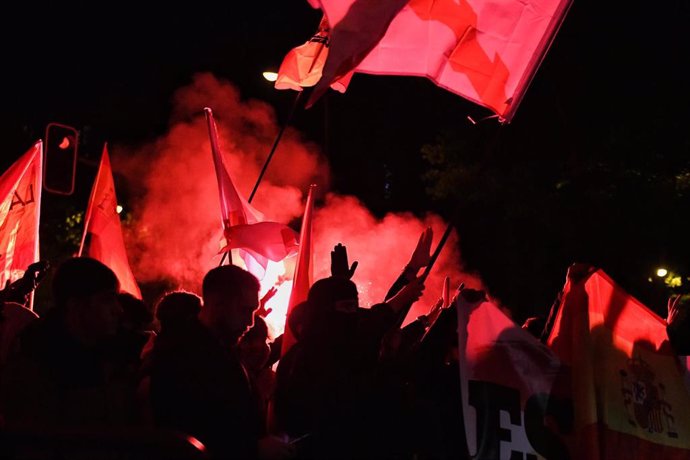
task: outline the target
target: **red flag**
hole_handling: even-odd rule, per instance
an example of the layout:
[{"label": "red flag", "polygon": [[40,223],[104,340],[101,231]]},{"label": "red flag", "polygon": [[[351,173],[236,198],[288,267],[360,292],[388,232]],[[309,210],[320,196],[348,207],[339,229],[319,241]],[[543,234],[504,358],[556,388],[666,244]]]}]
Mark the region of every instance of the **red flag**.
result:
[{"label": "red flag", "polygon": [[31,264],[39,260],[39,232],[42,170],[43,166],[43,143],[39,140],[0,177],[0,235],[0,289],[4,287],[6,283],[15,281],[22,276],[26,268]]},{"label": "red flag", "polygon": [[[462,407],[468,451],[472,458],[500,459],[521,458],[540,458],[569,459],[568,446],[563,435],[572,423],[568,400],[559,391],[559,380],[563,367],[554,353],[507,317],[497,306],[489,302],[470,304],[460,295],[457,302]],[[550,420],[548,426],[544,420]]]},{"label": "red flag", "polygon": [[252,207],[237,191],[225,167],[220,150],[216,125],[211,108],[205,108],[209,132],[212,153],[218,186],[221,211],[221,217],[226,243],[221,252],[228,251],[234,248],[241,248],[240,252],[249,271],[262,278],[267,265],[267,260],[280,261],[297,251],[297,234],[286,225],[273,222],[263,222],[263,215]]},{"label": "red flag", "polygon": [[249,224],[230,226],[225,233],[227,244],[221,251],[222,252],[235,248],[245,249],[260,255],[270,260],[277,262],[294,253],[298,249],[298,244],[295,231],[283,224],[265,221]]},{"label": "red flag", "polygon": [[110,268],[116,275],[120,283],[120,289],[141,299],[141,293],[130,267],[122,234],[120,219],[117,209],[117,201],[107,145],[104,147],[100,164],[91,193],[84,221],[84,233],[79,253],[98,260]]},{"label": "red flag", "polygon": [[571,369],[570,385],[575,411],[576,458],[616,458],[637,459],[658,458],[671,459],[690,458],[690,396],[684,384],[685,366],[674,354],[667,341],[665,321],[615,284],[603,271],[599,270],[582,282],[567,282],[564,291],[564,298],[548,342],[551,347]]},{"label": "red flag", "polygon": [[[312,228],[312,218],[314,203],[314,191],[317,185],[310,185],[301,227],[300,234],[300,243],[291,293],[286,314],[286,319],[291,313],[293,308],[298,304],[307,300],[308,293],[312,283],[313,277],[313,251]],[[281,355],[284,355],[295,342],[295,338],[286,320],[285,332],[282,344]]]},{"label": "red flag", "polygon": [[[290,50],[281,64],[275,84],[275,89],[290,89],[302,92],[302,87],[310,87],[316,85],[321,78],[323,69],[328,53],[330,34],[330,30],[327,19],[323,16],[317,32],[305,43]],[[342,93],[345,92],[354,72],[353,71],[330,84],[331,88]]]},{"label": "red flag", "polygon": [[439,86],[492,110],[504,121],[510,121],[533,76],[542,60],[567,12],[572,0],[526,0],[522,1],[444,0],[320,0],[321,7],[332,25],[332,43],[329,57],[323,71],[323,79],[315,89],[308,106],[322,94],[329,82],[353,69],[359,72],[383,75],[426,76]]}]

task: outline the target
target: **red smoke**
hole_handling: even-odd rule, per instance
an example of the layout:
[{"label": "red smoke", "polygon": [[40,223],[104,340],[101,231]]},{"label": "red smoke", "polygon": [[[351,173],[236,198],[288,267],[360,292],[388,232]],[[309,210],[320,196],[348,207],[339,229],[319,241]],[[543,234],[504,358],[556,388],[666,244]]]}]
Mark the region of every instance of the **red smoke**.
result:
[{"label": "red smoke", "polygon": [[[113,161],[137,189],[133,207],[136,225],[130,239],[130,259],[137,278],[143,282],[172,278],[180,287],[197,291],[204,273],[219,262],[218,252],[221,234],[218,194],[211,157],[208,133],[203,113],[203,106],[212,107],[218,124],[220,144],[229,173],[238,189],[247,197],[250,191],[277,132],[273,108],[259,101],[242,102],[235,87],[208,74],[199,74],[190,85],[181,89],[174,95],[173,114],[168,133],[150,144],[140,147],[125,159],[119,158]],[[302,214],[302,190],[315,181],[323,185],[328,172],[315,147],[301,140],[296,132],[287,130],[253,204],[269,220],[287,222]]]},{"label": "red smoke", "polygon": [[[431,226],[434,232],[432,250],[437,246],[446,226],[440,217],[430,214],[421,220],[409,213],[387,214],[382,220],[378,220],[354,197],[329,194],[323,207],[315,212],[314,235],[316,260],[314,274],[316,279],[329,276],[331,248],[341,241],[347,248],[350,263],[355,260],[359,262],[353,280],[358,285],[361,306],[368,306],[383,301],[387,292],[408,261],[416,245],[420,235],[426,227]],[[427,312],[441,295],[444,277],[450,276],[453,290],[463,281],[468,287],[480,288],[481,284],[478,278],[461,272],[459,252],[457,248],[457,236],[454,231],[446,243],[427,280],[423,297],[412,308],[408,320]]]},{"label": "red smoke", "polygon": [[[219,131],[220,144],[230,176],[241,194],[248,196],[278,131],[274,110],[266,103],[253,100],[243,102],[236,87],[207,73],[197,75],[190,85],[177,91],[173,101],[173,115],[168,133],[150,144],[135,149],[126,157],[114,155],[113,162],[116,169],[127,177],[135,195],[132,203],[135,226],[128,234],[128,251],[134,274],[141,283],[165,279],[180,287],[198,292],[203,274],[218,264],[221,229],[218,195],[203,107],[212,107]],[[316,208],[314,226],[315,258],[314,277],[318,279],[329,275],[330,251],[339,241],[347,246],[349,258],[360,262],[353,279],[359,287],[361,305],[366,306],[382,301],[386,292],[408,260],[423,229],[431,225],[434,230],[434,248],[446,227],[439,216],[428,215],[423,221],[410,214],[391,214],[378,221],[355,197],[328,194],[323,205]],[[252,204],[270,220],[286,223],[301,216],[309,183],[316,183],[322,195],[328,190],[328,167],[315,146],[301,139],[297,132],[287,129]],[[413,308],[411,318],[425,312],[441,294],[443,278],[450,275],[454,288],[462,281],[474,287],[479,287],[479,280],[461,272],[456,238],[454,234],[448,241],[427,282],[424,298]],[[290,282],[285,282],[271,305],[275,310],[267,318],[275,331],[282,331]],[[264,291],[268,289],[284,268],[273,266],[262,284]]]}]

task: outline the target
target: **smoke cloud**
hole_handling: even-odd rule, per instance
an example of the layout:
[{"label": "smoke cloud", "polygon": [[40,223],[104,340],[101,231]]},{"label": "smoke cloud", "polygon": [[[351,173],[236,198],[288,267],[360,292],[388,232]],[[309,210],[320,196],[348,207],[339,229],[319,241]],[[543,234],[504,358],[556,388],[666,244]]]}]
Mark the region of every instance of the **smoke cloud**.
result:
[{"label": "smoke cloud", "polygon": [[[198,292],[203,274],[218,264],[221,233],[219,200],[203,107],[212,107],[218,127],[220,144],[228,171],[240,193],[248,197],[278,131],[274,109],[266,103],[254,100],[245,101],[233,85],[204,72],[195,76],[191,84],[177,91],[173,99],[173,109],[168,133],[150,143],[135,148],[113,147],[113,163],[116,171],[126,176],[132,198],[133,223],[126,234],[130,261],[135,275],[141,283],[166,280],[174,286]],[[322,200],[316,205],[313,232],[315,259],[314,275],[316,280],[330,275],[330,250],[339,242],[346,245],[350,259],[360,262],[354,277],[360,292],[360,305],[367,306],[383,301],[385,294],[408,260],[422,231],[429,225],[434,229],[434,248],[446,227],[440,217],[430,214],[421,219],[409,214],[390,214],[378,220],[354,197],[328,193],[328,167],[316,146],[302,139],[298,132],[287,129],[252,204],[269,220],[286,223],[299,222],[303,212],[306,192],[310,183],[316,183]],[[413,308],[409,318],[425,313],[440,295],[444,276],[450,276],[453,289],[461,282],[473,287],[481,287],[479,279],[461,271],[457,236],[452,234],[427,281],[424,297]],[[283,282],[271,305],[275,311],[267,318],[276,333],[282,331],[290,282]],[[276,280],[282,281],[291,276],[293,260],[277,271],[270,270],[261,286],[265,292]]]}]

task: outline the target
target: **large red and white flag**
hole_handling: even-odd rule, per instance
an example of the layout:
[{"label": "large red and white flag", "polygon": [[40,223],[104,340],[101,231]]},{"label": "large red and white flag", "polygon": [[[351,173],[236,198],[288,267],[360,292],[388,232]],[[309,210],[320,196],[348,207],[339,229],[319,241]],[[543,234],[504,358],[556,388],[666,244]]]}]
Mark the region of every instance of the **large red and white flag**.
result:
[{"label": "large red and white flag", "polygon": [[240,254],[243,259],[248,270],[261,279],[264,275],[268,260],[277,262],[297,252],[298,245],[296,232],[287,226],[276,222],[263,221],[263,215],[255,209],[240,195],[230,177],[223,161],[218,139],[217,128],[211,108],[205,108],[214,165],[218,185],[222,224],[226,243],[220,252],[225,252],[235,248],[240,249]]},{"label": "large red and white flag", "polygon": [[6,282],[13,282],[20,278],[29,265],[39,260],[39,233],[42,171],[43,167],[43,143],[39,140],[0,177],[0,235],[0,289],[4,288]]},{"label": "large red and white flag", "polygon": [[[301,227],[300,234],[300,243],[293,280],[292,288],[286,314],[286,319],[291,313],[293,308],[298,304],[307,300],[309,290],[312,284],[313,278],[313,251],[312,228],[314,201],[314,192],[317,185],[310,185]],[[284,355],[295,342],[295,337],[286,320],[285,332],[282,344],[281,355]]]},{"label": "large red and white flag", "polygon": [[667,340],[665,321],[614,283],[603,271],[599,270],[580,282],[570,280],[565,284],[563,300],[548,341],[549,345],[571,370],[569,384],[574,406],[574,458],[603,459],[662,459],[690,459],[690,395],[684,383],[685,361],[675,356]]},{"label": "large red and white flag", "polygon": [[323,77],[314,90],[308,106],[324,93],[331,82],[351,71],[382,75],[426,76],[439,86],[492,110],[504,121],[510,121],[531,80],[548,49],[573,0],[313,0],[325,13],[332,27],[330,54],[323,70]]},{"label": "large red and white flag", "polygon": [[517,458],[540,458],[569,459],[568,444],[564,434],[572,423],[572,410],[568,396],[560,391],[560,382],[563,369],[560,361],[552,351],[514,323],[495,304],[488,302],[470,303],[460,294],[457,301],[459,349],[462,407],[468,451],[471,458],[506,460]]},{"label": "large red and white flag", "polygon": [[84,232],[79,252],[80,256],[87,256],[98,260],[110,268],[116,275],[120,283],[120,289],[133,295],[138,298],[142,298],[141,293],[130,267],[124,242],[120,219],[117,209],[117,202],[112,171],[107,146],[104,146],[100,164],[92,189],[84,221]]},{"label": "large red and white flag", "polygon": [[[282,61],[275,84],[275,89],[289,89],[300,91],[305,87],[311,87],[317,84],[321,78],[323,68],[327,58],[330,44],[330,29],[327,19],[323,16],[316,33],[305,43],[290,50]],[[342,93],[345,92],[354,72],[352,71],[341,78],[331,83],[331,88]]]}]

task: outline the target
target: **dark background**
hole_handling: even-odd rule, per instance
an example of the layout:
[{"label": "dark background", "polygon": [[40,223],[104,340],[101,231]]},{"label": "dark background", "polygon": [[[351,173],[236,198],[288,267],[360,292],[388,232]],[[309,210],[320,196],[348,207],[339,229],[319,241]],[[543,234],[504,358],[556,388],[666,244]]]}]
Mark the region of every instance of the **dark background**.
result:
[{"label": "dark background", "polygon": [[[661,264],[681,277],[680,293],[688,283],[690,186],[689,79],[683,70],[690,52],[687,30],[690,8],[686,0],[651,2],[597,2],[576,0],[510,126],[489,119],[473,125],[466,116],[479,120],[491,113],[420,78],[355,76],[346,94],[330,93],[309,110],[297,112],[292,124],[321,145],[331,164],[334,190],[359,196],[378,216],[390,211],[437,212],[458,227],[465,267],[481,274],[491,292],[516,312],[517,319],[544,312],[562,284],[568,264],[578,260],[602,267],[627,290],[661,313],[670,290],[653,272]],[[43,242],[62,229],[65,214],[83,208],[103,142],[136,145],[166,132],[172,92],[189,83],[194,72],[208,71],[239,86],[244,97],[264,99],[276,108],[279,119],[285,120],[295,93],[275,90],[261,76],[261,71],[277,68],[287,50],[306,41],[316,28],[321,15],[302,0],[268,2],[196,2],[183,5],[145,6],[128,2],[17,3],[4,13],[1,115],[2,167],[6,167],[43,135],[47,122],[56,121],[77,127],[81,137],[77,193],[72,199],[46,194]]]}]

